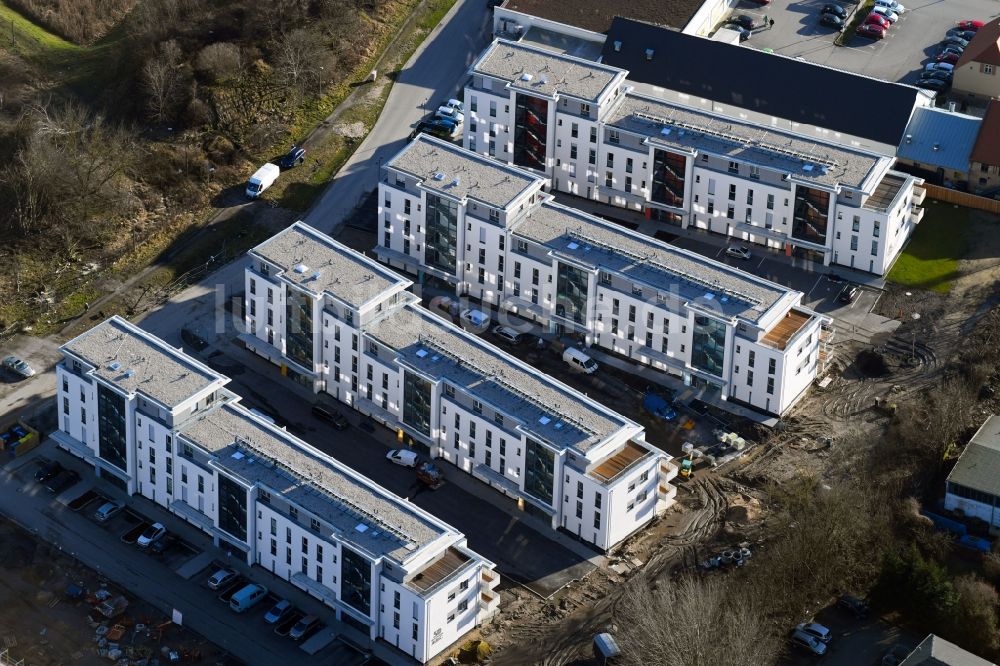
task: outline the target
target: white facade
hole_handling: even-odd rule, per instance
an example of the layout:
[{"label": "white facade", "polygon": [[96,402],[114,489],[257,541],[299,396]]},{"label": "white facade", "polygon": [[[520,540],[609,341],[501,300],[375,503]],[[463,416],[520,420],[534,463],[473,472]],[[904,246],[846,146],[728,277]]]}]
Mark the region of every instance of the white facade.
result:
[{"label": "white facade", "polygon": [[[673,502],[675,490],[668,482],[677,474],[667,455],[646,445],[641,427],[417,306],[413,297],[402,291],[410,282],[373,263],[371,268],[385,274],[386,293],[369,297],[367,308],[348,317],[335,307],[343,301],[344,282],[329,284],[314,300],[324,304],[311,332],[320,355],[312,386],[406,434],[407,441],[523,502],[528,510],[606,551],[665,511]],[[285,241],[278,236],[252,250],[247,276],[259,294],[270,290],[276,301],[279,293],[298,289],[288,277],[288,262],[282,253]],[[603,512],[588,504],[586,521],[576,518],[576,506],[563,499],[563,480],[569,473],[586,486],[588,496],[602,494]],[[326,237],[324,249],[293,260],[319,265],[332,261],[370,262],[359,254]],[[484,263],[489,271],[486,283],[479,283],[478,263],[457,262],[456,271],[470,289],[482,288],[486,298],[502,257],[493,252]],[[567,426],[537,396],[543,392],[585,421],[602,425],[594,431]],[[289,370],[288,360],[261,344],[260,312],[248,314],[248,330],[256,330],[256,340],[247,339],[247,346]],[[410,219],[390,218],[390,226],[397,230],[425,228],[420,212],[426,210],[426,198],[410,197]],[[492,228],[489,235],[479,233],[480,226],[465,227],[461,234],[496,249],[507,236]],[[633,474],[645,474],[649,487],[641,499],[619,490]],[[511,389],[480,380],[467,385],[468,372],[489,377],[496,367],[503,368]],[[296,233],[319,239],[323,235],[299,223],[285,232],[291,246],[299,245],[291,239]],[[379,194],[390,210],[400,209],[400,193],[396,188]],[[444,359],[430,367],[422,367],[434,339],[434,359]],[[533,184],[517,199],[531,202],[538,195]],[[407,394],[407,380],[421,385],[419,398]],[[419,402],[422,416],[417,423],[406,410]],[[627,466],[627,475],[607,472],[619,463]],[[287,331],[276,330],[274,340],[286,340]]]},{"label": "white facade", "polygon": [[385,643],[424,664],[474,628],[490,619],[499,609],[498,579],[493,564],[468,549],[462,534],[243,408],[237,396],[222,388],[229,380],[117,317],[65,344],[58,370],[59,429],[53,436],[61,447],[95,465],[95,470],[133,494],[141,494],[210,534],[217,545],[295,584],[330,607],[334,616],[374,644]]},{"label": "white facade", "polygon": [[[552,202],[541,190],[546,181],[539,176],[512,202],[492,201],[502,211],[492,216],[474,213],[472,206],[482,207],[481,198],[497,197],[495,192],[472,188],[452,202],[456,233],[452,245],[456,258],[453,273],[429,267],[424,251],[399,252],[399,234],[405,227],[427,229],[427,199],[441,191],[431,178],[440,168],[451,173],[475,172],[482,182],[500,181],[526,173],[427,137],[418,138],[385,166],[386,176],[380,184],[380,220],[387,204],[406,198],[410,214],[388,219],[375,251],[390,266],[414,273],[425,273],[452,283],[458,294],[468,294],[514,314],[546,325],[553,332],[577,334],[583,341],[676,376],[688,384],[711,384],[722,396],[772,414],[787,413],[823,368],[826,319],[802,307],[802,294],[706,258],[629,231],[614,224]],[[698,356],[709,321],[719,324],[709,345],[725,352],[709,362]],[[432,145],[438,160],[423,173],[410,170],[423,163],[409,153],[422,154]],[[580,275],[573,287],[561,286],[560,272]],[[560,294],[561,288],[578,292],[586,297],[576,303]],[[566,308],[580,311],[567,317]]]},{"label": "white facade", "polygon": [[1000,468],[1000,417],[992,414],[983,424],[963,450],[958,461],[948,476],[945,486],[944,509],[951,511],[956,511],[969,518],[981,519],[988,525],[991,533],[1000,532],[1000,486],[997,482],[997,472]]},{"label": "white facade", "polygon": [[[874,152],[821,139],[822,132],[807,136],[752,121],[758,114],[732,109],[725,116],[682,101],[685,96],[641,85],[642,94],[613,78],[602,93],[582,102],[577,81],[566,77],[538,93],[514,74],[535,69],[557,72],[569,62],[581,69],[591,68],[596,78],[614,70],[624,77],[627,72],[588,61],[498,40],[472,66],[464,95],[470,110],[463,140],[466,149],[529,169],[549,179],[553,190],[637,211],[668,224],[705,230],[744,241],[801,254],[819,263],[841,265],[880,275],[886,274],[923,214],[923,180],[891,170],[895,154]],[[546,127],[545,141],[529,141],[545,154],[543,160],[533,162],[516,149],[528,132],[518,128],[517,103],[528,98],[537,100],[545,115],[535,124]],[[674,194],[666,195],[658,185],[665,181]],[[822,210],[814,210],[817,199],[826,202]],[[545,77],[540,71],[528,74],[533,77]],[[666,167],[660,156],[670,156]]]}]

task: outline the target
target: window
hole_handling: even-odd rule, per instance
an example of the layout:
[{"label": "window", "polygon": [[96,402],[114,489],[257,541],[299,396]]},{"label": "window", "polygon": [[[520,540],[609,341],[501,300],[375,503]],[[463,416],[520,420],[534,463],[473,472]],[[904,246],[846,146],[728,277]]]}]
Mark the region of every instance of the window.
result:
[{"label": "window", "polygon": [[473,409],[474,413],[481,414],[483,409],[483,406],[481,402],[477,400],[473,400]]},{"label": "window", "polygon": [[574,160],[577,159],[577,144],[573,143],[575,144],[571,144],[570,149],[570,159]]},{"label": "window", "polygon": [[877,256],[878,252],[878,241],[874,239],[871,243],[871,255],[873,256]]},{"label": "window", "polygon": [[880,221],[874,221],[873,234],[874,237],[877,238],[880,236]]},{"label": "window", "polygon": [[412,638],[413,642],[418,640],[418,624],[414,623],[413,625],[412,623]]},{"label": "window", "polygon": [[620,144],[620,132],[617,130],[609,130],[609,142],[613,144]]},{"label": "window", "polygon": [[582,519],[582,515],[583,511],[582,506],[583,506],[581,501],[577,501],[576,504],[576,510],[575,514],[577,519]]},{"label": "window", "polygon": [[583,116],[590,116],[590,105],[586,103],[582,103],[580,106],[580,114]]},{"label": "window", "polygon": [[746,202],[748,206],[753,204],[753,190],[748,188],[747,193],[747,198]]},{"label": "window", "polygon": [[768,373],[770,374],[774,374],[776,369],[776,359],[772,358],[770,359],[769,360],[769,364]]},{"label": "window", "polygon": [[319,532],[320,530],[320,522],[315,518],[311,518],[310,521],[310,528],[314,531]]},{"label": "window", "polygon": [[854,235],[851,236],[850,249],[855,252],[858,248],[858,236]]},{"label": "window", "polygon": [[982,63],[982,73],[990,75],[993,75],[995,70],[994,65],[990,64]]},{"label": "window", "polygon": [[774,209],[774,195],[772,194],[768,194],[767,196],[767,200],[766,205],[767,209],[772,210]]},{"label": "window", "polygon": [[626,176],[625,181],[625,192],[631,193],[632,189],[632,179],[630,176]]},{"label": "window", "polygon": [[860,217],[856,215],[853,218],[852,227],[852,231],[856,233],[859,232],[860,222]]},{"label": "window", "polygon": [[774,393],[774,378],[772,377],[768,377],[767,383],[767,387],[766,391],[769,395]]},{"label": "window", "polygon": [[579,125],[575,122],[574,121],[571,125],[571,137],[573,138],[577,138],[578,136]]},{"label": "window", "polygon": [[732,204],[728,204],[727,209],[727,218],[730,219],[735,219],[735,206]]},{"label": "window", "polygon": [[755,361],[755,351],[751,350],[749,351],[748,362],[748,366],[752,368],[754,367]]},{"label": "window", "polygon": [[[256,294],[256,283],[254,279],[250,279],[250,293],[252,294]],[[64,386],[64,390],[69,390],[65,388],[65,383]]]},{"label": "window", "polygon": [[595,512],[594,517],[594,528],[596,529],[600,529],[601,521],[601,514]]},{"label": "window", "polygon": [[496,117],[497,113],[497,105],[496,101],[491,100],[489,108],[489,117]]},{"label": "window", "polygon": [[753,384],[753,372],[748,370],[747,374],[747,378],[746,382],[748,386],[752,386]]},{"label": "window", "polygon": [[592,143],[596,143],[597,141],[597,128],[595,127],[591,127],[590,130],[590,142]]},{"label": "window", "polygon": [[204,478],[200,474],[197,478],[197,489],[199,493],[203,493],[204,491]]},{"label": "window", "polygon": [[730,161],[728,165],[728,173],[739,173],[739,164],[734,161]]},{"label": "window", "polygon": [[297,521],[298,516],[298,512],[297,507],[293,506],[289,506],[288,513],[290,518]]},{"label": "window", "polygon": [[613,168],[614,164],[614,154],[609,152],[607,155],[606,166],[609,168]]},{"label": "window", "polygon": [[596,159],[596,154],[597,156],[596,150],[590,148],[588,158],[588,163],[591,165],[596,165],[597,160]]},{"label": "window", "polygon": [[736,185],[734,184],[730,184],[729,188],[728,199],[732,201],[735,201],[736,197]]},{"label": "window", "polygon": [[598,493],[595,494],[595,501],[594,503],[596,508],[600,509],[602,506],[602,494],[598,492]]},{"label": "window", "polygon": [[760,171],[759,167],[753,166],[749,166],[749,177],[752,179],[760,179]]},{"label": "window", "polygon": [[609,172],[606,172],[606,176],[605,183],[606,187],[611,188],[613,185],[613,175],[611,171],[607,171]]}]

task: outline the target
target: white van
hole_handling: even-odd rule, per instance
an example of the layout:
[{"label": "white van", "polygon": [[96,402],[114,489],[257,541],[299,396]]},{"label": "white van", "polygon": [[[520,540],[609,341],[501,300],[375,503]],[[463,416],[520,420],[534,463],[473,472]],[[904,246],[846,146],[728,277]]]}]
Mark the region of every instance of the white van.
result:
[{"label": "white van", "polygon": [[587,374],[591,374],[597,371],[599,366],[595,361],[582,351],[573,347],[567,347],[563,353],[563,360],[575,369]]},{"label": "white van", "polygon": [[399,465],[407,467],[416,467],[419,461],[419,458],[417,453],[411,450],[405,449],[396,449],[388,452],[386,456],[387,460]]},{"label": "white van", "polygon": [[246,195],[252,199],[256,198],[275,182],[280,173],[280,169],[277,165],[270,163],[266,163],[257,170],[249,179],[246,188]]},{"label": "white van", "polygon": [[230,608],[235,612],[240,613],[244,612],[258,603],[265,598],[268,593],[267,587],[261,585],[253,583],[247,585],[234,594],[230,599]]}]

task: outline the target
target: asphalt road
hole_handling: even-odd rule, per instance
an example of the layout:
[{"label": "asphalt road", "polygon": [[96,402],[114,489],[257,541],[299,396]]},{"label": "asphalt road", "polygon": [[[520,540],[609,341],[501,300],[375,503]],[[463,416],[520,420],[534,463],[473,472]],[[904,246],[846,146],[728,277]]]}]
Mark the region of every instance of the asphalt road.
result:
[{"label": "asphalt road", "polygon": [[450,12],[416,51],[400,74],[374,127],[305,217],[307,223],[328,233],[334,231],[368,191],[377,187],[379,165],[390,159],[404,147],[412,127],[431,109],[450,98],[458,95],[465,83],[464,74],[491,39],[492,13],[485,0],[458,0]]}]

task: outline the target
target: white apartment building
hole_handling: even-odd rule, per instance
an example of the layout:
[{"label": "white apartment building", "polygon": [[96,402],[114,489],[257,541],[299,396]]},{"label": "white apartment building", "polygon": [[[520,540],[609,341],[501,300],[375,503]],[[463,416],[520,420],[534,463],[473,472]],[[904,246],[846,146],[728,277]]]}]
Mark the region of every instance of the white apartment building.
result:
[{"label": "white apartment building", "polygon": [[945,487],[944,508],[950,511],[960,511],[963,515],[985,521],[992,535],[1000,532],[1000,480],[997,473],[1000,468],[1000,417],[991,414],[985,421],[963,450],[958,461],[947,477]]},{"label": "white apartment building", "polygon": [[65,344],[57,371],[60,428],[52,435],[61,447],[95,466],[95,472],[131,493],[143,495],[203,530],[233,554],[286,579],[329,606],[337,618],[384,655],[405,654],[424,664],[498,612],[499,601],[494,565],[467,548],[463,534],[281,429],[255,416],[239,404],[239,397],[223,387],[230,380],[116,316]]},{"label": "white apartment building", "polygon": [[[416,297],[404,291],[410,282],[300,222],[253,249],[246,279],[258,296],[269,291],[274,302],[300,302],[300,277],[313,269],[296,272],[295,265],[335,267],[340,281],[328,280],[307,295],[317,307],[310,334],[316,354],[312,372],[296,364],[311,385],[400,431],[402,437],[517,500],[524,509],[606,552],[661,514],[673,503],[676,490],[669,482],[678,472],[667,455],[646,444],[642,427],[419,306]],[[292,365],[279,349],[289,349],[289,332],[264,325],[265,311],[259,306],[252,315],[247,307],[247,331],[257,331],[247,345],[287,370]],[[343,305],[363,300],[351,295],[365,275],[378,275],[363,284],[377,283],[384,291],[380,296],[366,292],[361,310]],[[427,201],[412,204],[413,215],[426,209]],[[290,318],[271,318],[287,329]],[[264,342],[260,336],[271,336],[278,346]]]},{"label": "white apartment building", "polygon": [[803,307],[801,293],[551,201],[541,190],[545,179],[430,137],[419,136],[386,164],[379,194],[381,233],[376,251],[381,260],[408,272],[428,274],[454,285],[458,294],[469,294],[522,317],[545,324],[550,331],[575,335],[585,342],[679,377],[688,385],[714,387],[722,398],[780,415],[794,405],[823,368],[827,319]]},{"label": "white apartment building", "polygon": [[[463,147],[546,177],[553,190],[644,213],[646,217],[684,228],[692,227],[804,256],[824,265],[836,264],[880,275],[886,274],[923,214],[923,180],[892,169],[896,146],[882,150],[878,141],[856,141],[820,128],[808,135],[795,132],[801,126],[772,117],[768,125],[759,112],[741,110],[738,104],[724,106],[627,79],[629,71],[521,43],[496,39],[472,66],[464,89],[467,111]],[[655,59],[655,49],[649,48],[645,60]]]}]

